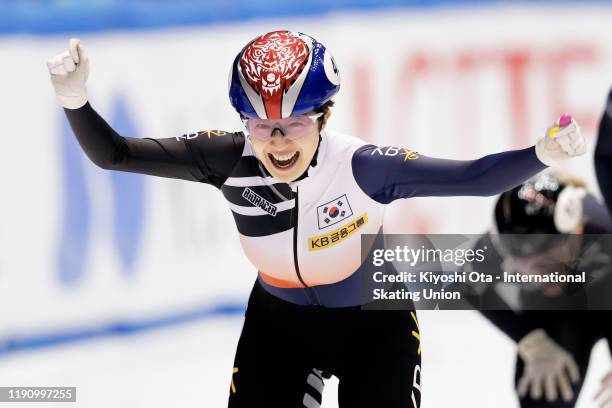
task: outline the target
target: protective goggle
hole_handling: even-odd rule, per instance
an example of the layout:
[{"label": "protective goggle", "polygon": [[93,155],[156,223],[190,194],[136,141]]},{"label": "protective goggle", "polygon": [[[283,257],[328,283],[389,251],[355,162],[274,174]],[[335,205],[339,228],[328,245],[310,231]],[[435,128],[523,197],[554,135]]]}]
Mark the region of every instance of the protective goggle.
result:
[{"label": "protective goggle", "polygon": [[285,119],[272,120],[253,118],[243,118],[243,122],[250,136],[259,140],[265,141],[269,141],[276,130],[278,129],[282,135],[292,140],[299,139],[315,131],[317,119],[325,113],[321,112],[310,115],[293,116]]}]

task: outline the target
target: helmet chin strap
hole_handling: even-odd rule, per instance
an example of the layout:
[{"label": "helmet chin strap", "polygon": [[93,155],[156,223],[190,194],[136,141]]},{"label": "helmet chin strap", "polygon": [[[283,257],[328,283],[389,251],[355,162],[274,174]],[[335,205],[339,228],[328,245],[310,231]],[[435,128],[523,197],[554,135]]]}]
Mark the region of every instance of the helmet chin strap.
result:
[{"label": "helmet chin strap", "polygon": [[318,163],[317,161],[320,145],[322,140],[322,136],[319,132],[319,138],[317,147],[313,156],[309,164],[303,173],[299,177],[292,181],[298,181],[303,179],[307,177],[308,175],[308,171],[311,167],[315,168]]}]

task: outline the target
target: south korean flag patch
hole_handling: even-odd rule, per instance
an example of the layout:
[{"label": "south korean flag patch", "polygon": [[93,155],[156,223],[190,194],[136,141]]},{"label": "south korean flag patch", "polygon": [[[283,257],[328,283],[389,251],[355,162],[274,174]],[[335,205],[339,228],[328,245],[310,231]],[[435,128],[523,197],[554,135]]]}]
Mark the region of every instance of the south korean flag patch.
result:
[{"label": "south korean flag patch", "polygon": [[352,216],[353,214],[352,210],[346,195],[343,195],[317,207],[318,224],[319,230],[338,223]]}]

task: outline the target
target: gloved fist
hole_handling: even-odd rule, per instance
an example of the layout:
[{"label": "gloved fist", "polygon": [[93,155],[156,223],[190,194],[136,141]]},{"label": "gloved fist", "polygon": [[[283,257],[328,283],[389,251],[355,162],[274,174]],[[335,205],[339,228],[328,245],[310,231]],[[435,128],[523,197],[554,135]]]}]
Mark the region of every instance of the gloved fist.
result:
[{"label": "gloved fist", "polygon": [[536,155],[540,161],[549,166],[566,159],[584,154],[586,151],[586,145],[584,137],[582,136],[580,128],[576,121],[570,115],[565,114],[546,130],[546,134],[536,145]]},{"label": "gloved fist", "polygon": [[78,39],[73,38],[70,41],[68,50],[56,55],[47,61],[47,66],[51,76],[51,81],[54,87],[57,99],[62,106],[69,109],[77,109],[86,104],[87,100],[86,83],[89,71],[89,61],[83,47]]},{"label": "gloved fist", "polygon": [[543,329],[536,329],[525,336],[518,344],[518,351],[525,364],[523,375],[518,384],[517,391],[520,397],[526,396],[529,389],[532,400],[538,400],[542,398],[543,390],[547,401],[552,402],[559,399],[559,390],[564,401],[571,401],[575,396],[570,382],[577,383],[580,378],[579,369],[573,357],[546,334]]},{"label": "gloved fist", "polygon": [[601,386],[599,390],[595,395],[594,399],[598,401],[599,408],[612,408],[612,370],[601,380]]}]

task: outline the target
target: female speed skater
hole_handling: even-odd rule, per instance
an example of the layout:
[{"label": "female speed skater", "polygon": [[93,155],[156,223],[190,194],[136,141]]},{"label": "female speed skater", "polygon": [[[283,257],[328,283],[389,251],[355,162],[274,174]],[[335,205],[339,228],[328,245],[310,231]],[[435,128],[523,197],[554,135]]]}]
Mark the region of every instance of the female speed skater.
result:
[{"label": "female speed skater", "polygon": [[[500,196],[495,207],[493,234],[487,233],[482,236],[476,247],[488,246],[493,249],[479,268],[496,273],[510,269],[525,274],[545,273],[550,267],[564,269],[569,273],[586,272],[590,280],[584,290],[564,284],[526,285],[516,295],[504,297],[504,289],[497,286],[489,286],[480,296],[487,304],[487,309],[480,312],[517,343],[517,354],[515,380],[520,406],[524,408],[570,408],[575,406],[587,371],[592,348],[599,339],[606,339],[612,351],[612,333],[610,303],[610,291],[612,287],[612,191],[612,90],[600,123],[594,158],[597,179],[604,201],[600,202],[591,194],[586,192],[584,183],[575,178],[543,173],[505,193]],[[599,391],[594,396],[600,408],[612,408],[612,370],[602,379]],[[589,302],[589,310],[584,310],[585,301]]]},{"label": "female speed skater", "polygon": [[363,311],[359,287],[361,234],[381,234],[384,208],[395,199],[428,196],[489,196],[508,190],[554,163],[585,152],[585,142],[575,121],[558,125],[534,146],[466,161],[430,158],[404,148],[375,146],[349,136],[326,130],[334,97],[340,86],[338,69],[331,55],[321,43],[303,33],[281,30],[263,34],[250,41],[238,54],[231,65],[229,95],[231,103],[244,122],[246,132],[205,131],[164,139],[120,137],[93,109],[85,92],[90,63],[79,40],[71,39],[68,50],[47,61],[55,91],[77,139],[87,156],[101,168],[188,180],[213,185],[222,192],[233,215],[245,254],[259,272],[251,294],[236,354],[229,394],[229,407],[315,407],[319,402],[304,390],[304,384],[315,384],[313,366],[339,377],[339,407],[419,407],[421,396],[420,343],[416,313]]}]

